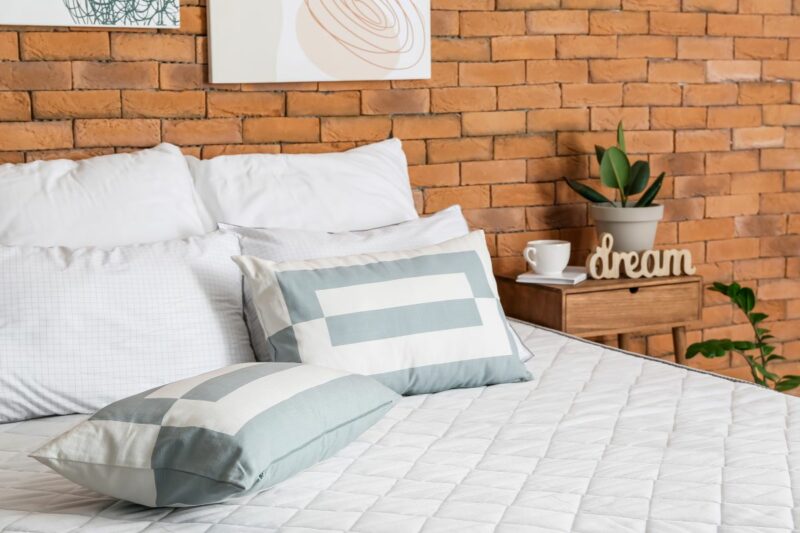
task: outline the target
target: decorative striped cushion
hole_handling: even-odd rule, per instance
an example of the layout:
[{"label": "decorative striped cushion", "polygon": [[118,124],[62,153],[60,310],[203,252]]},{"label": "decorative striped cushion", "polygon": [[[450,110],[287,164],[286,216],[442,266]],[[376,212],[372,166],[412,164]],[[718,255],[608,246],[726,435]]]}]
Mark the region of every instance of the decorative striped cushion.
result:
[{"label": "decorative striped cushion", "polygon": [[396,394],[372,379],[333,369],[290,363],[243,363],[173,383],[111,404],[74,428],[48,443],[31,455],[38,460],[74,482],[102,493],[148,506],[188,506],[214,503],[267,488],[335,453],[380,419],[398,398]]},{"label": "decorative striped cushion", "polygon": [[499,301],[483,232],[479,231],[441,244],[407,252],[390,252],[313,260],[277,263],[248,256],[234,258],[249,280],[259,318],[278,361],[301,361],[372,376],[401,394],[421,394],[456,388],[529,380],[530,376],[522,363]]}]

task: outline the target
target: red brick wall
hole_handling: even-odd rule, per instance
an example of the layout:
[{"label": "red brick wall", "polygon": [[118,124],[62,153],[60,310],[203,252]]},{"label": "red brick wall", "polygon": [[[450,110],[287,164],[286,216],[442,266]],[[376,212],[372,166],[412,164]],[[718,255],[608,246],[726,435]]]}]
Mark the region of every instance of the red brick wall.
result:
[{"label": "red brick wall", "polygon": [[[800,359],[800,0],[433,0],[433,77],[432,81],[296,84],[276,86],[209,86],[206,82],[205,11],[200,0],[184,1],[182,30],[161,32],[51,31],[43,29],[0,28],[0,157],[4,162],[101,154],[169,141],[205,158],[224,153],[336,151],[394,135],[404,139],[420,209],[429,213],[459,201],[473,225],[486,228],[498,271],[522,270],[520,251],[528,239],[559,237],[573,241],[579,261],[595,242],[585,204],[557,180],[562,175],[588,179],[598,168],[591,155],[594,143],[612,144],[615,123],[624,118],[630,151],[650,159],[654,172],[666,171],[670,177],[661,196],[668,209],[658,235],[659,245],[689,247],[707,280],[737,280],[758,289],[762,309],[775,319],[771,326],[788,358]],[[740,317],[717,296],[707,293],[703,332],[692,332],[691,339],[750,334]],[[658,334],[639,340],[638,349],[659,356],[670,355],[670,336]],[[726,359],[701,364],[716,369],[730,366]],[[800,374],[800,361],[785,368]],[[740,376],[741,365],[726,370]]]}]

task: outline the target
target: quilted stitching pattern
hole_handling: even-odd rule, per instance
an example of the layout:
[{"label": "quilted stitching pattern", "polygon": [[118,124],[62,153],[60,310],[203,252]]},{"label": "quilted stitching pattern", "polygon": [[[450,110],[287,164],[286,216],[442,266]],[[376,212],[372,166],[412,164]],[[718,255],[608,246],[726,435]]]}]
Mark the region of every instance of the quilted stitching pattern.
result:
[{"label": "quilted stitching pattern", "polygon": [[146,531],[237,533],[276,531],[299,533],[343,531],[408,533],[469,532],[599,532],[636,531],[665,532],[775,532],[796,530],[800,495],[800,400],[744,384],[621,353],[521,324],[513,324],[537,356],[527,364],[536,377],[533,382],[453,391],[404,399],[384,419],[341,453],[268,491],[245,500],[191,509],[147,509],[96,495],[53,474],[25,455],[48,437],[76,423],[82,417],[64,417],[0,426],[0,530],[13,532],[112,531],[124,533]]}]

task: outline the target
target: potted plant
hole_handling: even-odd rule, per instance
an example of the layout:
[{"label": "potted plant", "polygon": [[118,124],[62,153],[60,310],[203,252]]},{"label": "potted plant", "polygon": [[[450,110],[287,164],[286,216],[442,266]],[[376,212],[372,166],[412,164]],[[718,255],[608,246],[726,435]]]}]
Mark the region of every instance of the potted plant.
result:
[{"label": "potted plant", "polygon": [[[664,210],[663,205],[652,204],[662,186],[665,173],[661,173],[649,188],[646,188],[651,176],[649,162],[640,160],[631,164],[626,152],[623,123],[620,122],[617,129],[617,145],[606,149],[599,146],[595,146],[597,159],[600,165],[600,178],[603,185],[615,189],[615,200],[611,200],[591,187],[565,177],[563,178],[574,191],[591,202],[589,211],[597,226],[598,235],[609,232],[614,238],[613,250],[621,252],[640,251],[653,249],[658,222],[662,219]],[[641,194],[635,202],[631,197]]]}]

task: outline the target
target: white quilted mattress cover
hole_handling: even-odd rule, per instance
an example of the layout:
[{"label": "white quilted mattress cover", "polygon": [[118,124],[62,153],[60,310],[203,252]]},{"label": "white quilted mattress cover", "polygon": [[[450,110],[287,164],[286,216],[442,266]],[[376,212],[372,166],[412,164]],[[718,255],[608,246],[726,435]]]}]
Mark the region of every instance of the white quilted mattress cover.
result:
[{"label": "white quilted mattress cover", "polygon": [[0,426],[0,531],[21,532],[107,531],[112,532],[191,532],[238,533],[271,531],[302,532],[599,532],[766,532],[795,531],[800,520],[800,400],[742,383],[627,354],[516,322],[514,326],[537,356],[528,364],[536,379],[529,383],[460,390],[403,399],[380,423],[334,457],[259,495],[225,504],[185,509],[149,509],[104,497],[72,484],[26,456],[28,452],[85,417],[72,415]]}]

